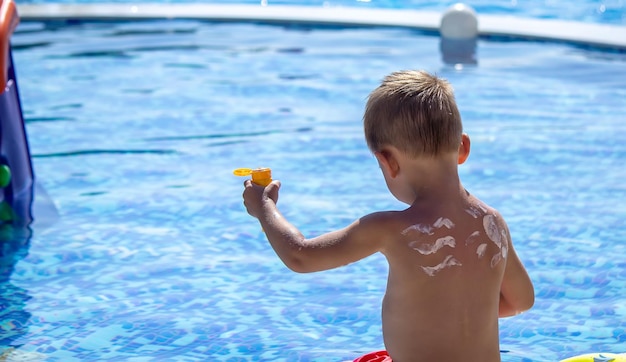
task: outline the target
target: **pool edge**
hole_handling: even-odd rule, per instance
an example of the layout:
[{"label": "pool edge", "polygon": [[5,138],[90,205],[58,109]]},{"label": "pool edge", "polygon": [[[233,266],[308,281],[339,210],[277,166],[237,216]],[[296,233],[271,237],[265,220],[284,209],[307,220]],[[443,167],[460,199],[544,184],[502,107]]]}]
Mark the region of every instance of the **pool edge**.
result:
[{"label": "pool edge", "polygon": [[[236,22],[247,21],[257,21],[277,23],[294,23],[343,26],[368,26],[399,27],[438,32],[443,12],[414,10],[368,9],[345,7],[279,6],[199,4],[167,4],[144,3],[140,4],[18,4],[18,11],[22,20],[69,20],[73,19],[94,20],[181,19],[195,19]],[[527,18],[512,16],[482,15],[478,14],[478,31],[480,37],[504,37],[518,39],[555,41],[621,50],[626,50],[626,26],[599,24],[560,20]]]}]

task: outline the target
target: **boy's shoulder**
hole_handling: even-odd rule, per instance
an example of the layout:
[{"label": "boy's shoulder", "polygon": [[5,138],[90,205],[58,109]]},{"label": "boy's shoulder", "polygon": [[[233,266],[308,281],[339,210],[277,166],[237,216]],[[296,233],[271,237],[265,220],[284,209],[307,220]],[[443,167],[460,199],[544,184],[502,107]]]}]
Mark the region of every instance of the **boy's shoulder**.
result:
[{"label": "boy's shoulder", "polygon": [[425,207],[421,208],[410,207],[399,211],[380,211],[369,214],[361,218],[359,222],[364,229],[380,238],[385,238],[389,235],[391,239],[397,238],[399,234],[419,232],[430,235],[429,230],[445,230],[475,228],[479,225],[487,228],[492,223],[500,229],[508,229],[504,218],[496,208],[468,193],[467,198],[460,202],[456,206],[432,208]]},{"label": "boy's shoulder", "polygon": [[468,193],[467,202],[468,200],[468,213],[476,215],[486,215],[484,214],[500,215],[499,211],[494,207],[488,204],[477,197]]},{"label": "boy's shoulder", "polygon": [[474,218],[491,219],[502,225],[506,225],[504,218],[498,209],[486,203],[474,196],[469,195],[468,199],[469,203],[467,209],[465,210],[468,214]]}]

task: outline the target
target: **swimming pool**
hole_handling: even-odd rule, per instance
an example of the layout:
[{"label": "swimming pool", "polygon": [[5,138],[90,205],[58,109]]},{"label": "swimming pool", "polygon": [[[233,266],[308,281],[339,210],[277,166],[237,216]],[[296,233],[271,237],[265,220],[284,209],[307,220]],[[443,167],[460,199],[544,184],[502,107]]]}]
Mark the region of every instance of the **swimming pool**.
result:
[{"label": "swimming pool", "polygon": [[[626,3],[622,0],[578,0],[574,5],[569,2],[553,0],[508,0],[504,1],[484,0],[469,0],[462,2],[473,7],[480,14],[491,14],[520,16],[536,18],[570,20],[593,23],[616,24],[626,24]],[[453,0],[297,0],[214,0],[209,3],[218,4],[245,4],[256,5],[260,4],[273,5],[296,5],[334,7],[340,7],[406,9],[432,10],[441,12],[459,1]],[[22,0],[20,4],[48,4],[53,3],[64,4],[87,3],[100,3],[93,0]],[[162,0],[156,2],[173,4],[190,3],[207,3],[206,1],[196,0]],[[129,3],[136,4],[155,3],[153,0],[126,1],[120,0],[103,2],[106,3]]]},{"label": "swimming pool", "polygon": [[626,341],[626,207],[619,202],[624,199],[626,115],[626,55],[560,44],[487,40],[479,41],[479,66],[459,69],[441,64],[437,37],[410,30],[394,29],[286,27],[255,24],[223,24],[180,20],[132,22],[22,23],[12,41],[36,176],[60,209],[58,221],[3,246],[4,279],[1,285],[0,344],[48,361],[201,361],[342,361],[381,347],[379,311],[386,277],[385,259],[377,255],[343,269],[310,275],[292,274],[277,260],[256,223],[245,213],[240,198],[242,181],[230,173],[236,167],[269,166],[283,183],[281,198],[285,213],[310,234],[341,226],[370,211],[403,207],[392,199],[363,140],[360,120],[366,94],[391,70],[422,67],[448,78],[454,84],[466,129],[473,141],[472,155],[460,173],[466,188],[503,212],[536,287],[537,303],[529,313],[500,321],[503,361],[548,361],[588,352],[623,352]]}]

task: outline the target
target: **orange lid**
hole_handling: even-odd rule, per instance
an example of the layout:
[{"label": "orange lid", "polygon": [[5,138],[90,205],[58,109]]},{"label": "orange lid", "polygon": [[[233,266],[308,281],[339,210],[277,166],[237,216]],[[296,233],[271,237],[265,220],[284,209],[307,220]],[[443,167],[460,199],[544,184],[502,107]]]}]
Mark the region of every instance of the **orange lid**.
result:
[{"label": "orange lid", "polygon": [[233,171],[233,174],[237,176],[247,176],[251,175],[252,181],[257,184],[264,186],[266,186],[270,184],[272,180],[271,175],[271,168],[258,168],[254,169],[246,168],[238,168]]},{"label": "orange lid", "polygon": [[251,174],[252,178],[253,181],[258,180],[262,180],[271,179],[271,169],[269,168],[259,168],[252,170]]}]

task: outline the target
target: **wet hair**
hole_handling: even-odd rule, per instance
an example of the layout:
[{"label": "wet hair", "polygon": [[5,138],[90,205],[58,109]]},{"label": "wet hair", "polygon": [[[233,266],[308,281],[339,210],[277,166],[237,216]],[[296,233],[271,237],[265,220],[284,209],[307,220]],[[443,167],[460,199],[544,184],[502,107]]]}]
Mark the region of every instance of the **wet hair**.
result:
[{"label": "wet hair", "polygon": [[453,89],[448,81],[423,71],[398,71],[386,76],[379,87],[372,91],[368,99],[363,119],[365,136],[368,146],[372,152],[381,151],[383,147],[390,145],[413,157],[424,156],[434,156],[446,152],[459,150],[463,129],[461,118],[455,101]]}]

